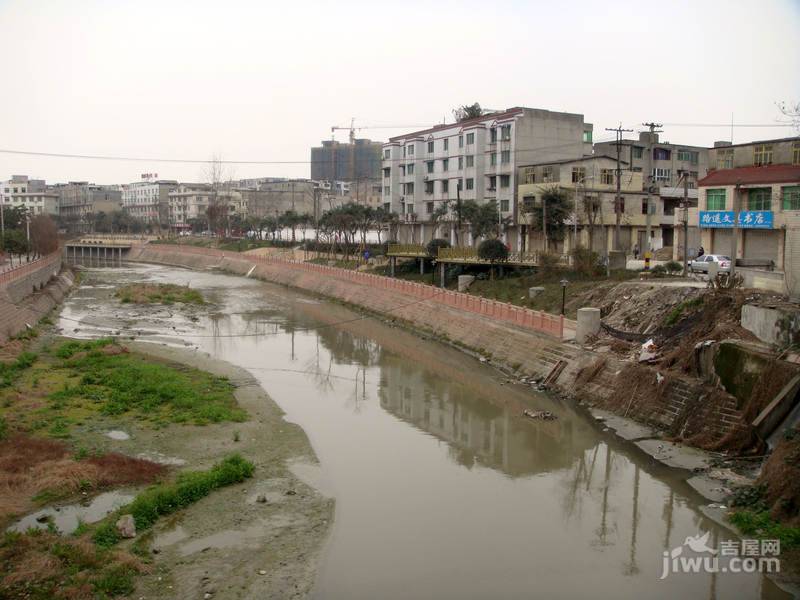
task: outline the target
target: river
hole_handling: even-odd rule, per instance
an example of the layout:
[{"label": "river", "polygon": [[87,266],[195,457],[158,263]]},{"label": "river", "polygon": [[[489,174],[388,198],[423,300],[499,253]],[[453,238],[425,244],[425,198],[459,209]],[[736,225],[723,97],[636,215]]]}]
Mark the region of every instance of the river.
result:
[{"label": "river", "polygon": [[[710,532],[709,546],[733,537],[700,513],[703,500],[675,475],[619,441],[570,405],[507,380],[502,374],[453,349],[310,296],[247,278],[136,263],[118,269],[87,269],[79,288],[65,303],[59,324],[68,336],[87,337],[119,332],[143,340],[192,347],[249,370],[293,421],[306,430],[322,466],[296,465],[296,472],[336,499],[336,517],[317,575],[315,597],[327,599],[394,598],[789,598],[768,579],[758,574],[672,573],[662,580],[663,553],[683,544],[687,537]],[[213,304],[211,311],[120,305],[112,296],[115,285],[139,281],[187,284],[202,291]],[[559,417],[553,421],[536,421],[520,416],[523,408],[552,411]]]}]

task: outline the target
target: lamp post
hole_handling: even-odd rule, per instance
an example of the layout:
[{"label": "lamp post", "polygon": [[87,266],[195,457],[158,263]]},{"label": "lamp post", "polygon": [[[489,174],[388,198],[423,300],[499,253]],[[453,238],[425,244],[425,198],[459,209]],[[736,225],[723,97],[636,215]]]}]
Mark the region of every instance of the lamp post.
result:
[{"label": "lamp post", "polygon": [[569,282],[565,279],[561,279],[560,283],[562,287],[562,291],[561,316],[565,315],[565,306],[566,288]]}]

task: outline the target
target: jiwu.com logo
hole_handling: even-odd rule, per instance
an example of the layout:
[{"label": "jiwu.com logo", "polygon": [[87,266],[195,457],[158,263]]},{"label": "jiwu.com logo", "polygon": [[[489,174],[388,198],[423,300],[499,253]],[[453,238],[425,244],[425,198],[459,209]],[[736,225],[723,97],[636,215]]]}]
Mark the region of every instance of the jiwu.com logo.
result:
[{"label": "jiwu.com logo", "polygon": [[750,539],[721,541],[718,548],[709,546],[710,531],[702,535],[687,536],[683,544],[663,553],[661,581],[673,573],[780,573],[780,540],[774,539],[764,540]]}]

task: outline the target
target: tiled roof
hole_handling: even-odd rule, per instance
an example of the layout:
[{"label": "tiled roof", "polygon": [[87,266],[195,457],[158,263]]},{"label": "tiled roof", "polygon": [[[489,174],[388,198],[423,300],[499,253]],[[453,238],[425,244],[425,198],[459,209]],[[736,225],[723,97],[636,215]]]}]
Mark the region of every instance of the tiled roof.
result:
[{"label": "tiled roof", "polygon": [[764,166],[743,167],[730,169],[719,169],[709,171],[706,177],[698,181],[698,187],[706,187],[722,185],[751,184],[762,184],[800,182],[800,165],[770,165]]}]

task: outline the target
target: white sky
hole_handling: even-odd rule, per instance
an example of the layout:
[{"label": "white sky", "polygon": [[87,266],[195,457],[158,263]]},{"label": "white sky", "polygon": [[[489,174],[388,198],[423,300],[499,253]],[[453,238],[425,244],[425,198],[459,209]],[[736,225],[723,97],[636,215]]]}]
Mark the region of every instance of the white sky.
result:
[{"label": "white sky", "polygon": [[[518,105],[580,113],[595,126],[595,140],[605,139],[604,127],[623,126],[639,130],[643,121],[674,123],[730,123],[774,123],[778,117],[775,101],[800,101],[800,0],[536,1],[521,2],[424,1],[349,1],[305,2],[137,0],[0,0],[0,149],[85,154],[208,160],[215,152],[228,160],[309,161],[309,148],[330,137],[332,125],[392,125],[434,124],[450,118],[453,106],[476,101],[495,110]],[[162,179],[202,180],[202,165],[23,157],[0,153],[0,179],[23,173],[53,182],[77,179],[112,184],[136,181],[141,173],[157,172]],[[730,136],[730,128],[668,127],[661,139],[702,146]],[[309,165],[234,166],[235,176],[308,176]],[[793,135],[791,128],[735,129],[735,142]],[[364,129],[357,136],[383,140],[404,130]]]}]

